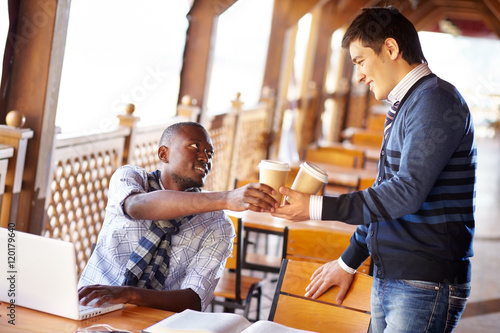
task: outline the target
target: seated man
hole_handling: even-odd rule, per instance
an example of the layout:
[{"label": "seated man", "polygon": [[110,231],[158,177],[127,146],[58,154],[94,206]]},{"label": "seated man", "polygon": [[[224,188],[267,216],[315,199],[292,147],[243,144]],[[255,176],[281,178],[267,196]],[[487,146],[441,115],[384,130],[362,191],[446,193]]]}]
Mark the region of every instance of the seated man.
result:
[{"label": "seated man", "polygon": [[185,309],[204,310],[211,302],[214,290],[224,268],[226,259],[231,253],[235,233],[232,223],[222,210],[242,211],[248,209],[256,211],[273,211],[278,205],[271,195],[276,193],[270,186],[256,183],[231,191],[221,192],[201,192],[199,188],[203,186],[211,167],[214,150],[208,133],[200,124],[191,122],[173,124],[165,130],[159,143],[158,156],[162,163],[160,170],[149,173],[144,169],[128,165],[120,168],[114,173],[110,181],[105,220],[94,251],[79,281],[79,294],[81,303],[85,305],[97,298],[96,307],[105,302],[114,303],[128,303],[178,312]]}]

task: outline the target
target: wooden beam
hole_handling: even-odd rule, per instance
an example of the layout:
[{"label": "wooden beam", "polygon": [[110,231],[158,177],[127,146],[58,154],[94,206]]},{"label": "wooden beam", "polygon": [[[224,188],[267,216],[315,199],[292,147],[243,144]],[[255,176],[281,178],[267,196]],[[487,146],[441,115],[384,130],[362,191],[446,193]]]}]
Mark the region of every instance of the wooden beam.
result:
[{"label": "wooden beam", "polygon": [[316,85],[317,97],[315,108],[310,110],[311,114],[309,115],[312,123],[311,137],[306,144],[317,141],[321,134],[322,123],[321,120],[321,115],[324,109],[324,103],[326,99],[325,83],[331,54],[331,40],[333,32],[343,25],[343,20],[339,19],[342,15],[338,10],[338,4],[334,1],[330,1],[322,7],[319,19],[319,28],[312,72],[311,79]]},{"label": "wooden beam", "polygon": [[410,7],[400,12],[411,21],[417,30],[423,30],[420,27],[422,21],[427,20],[427,18],[436,8],[432,0],[421,0],[418,5],[417,10]]},{"label": "wooden beam", "polygon": [[482,0],[489,10],[495,17],[497,21],[500,21],[500,1],[498,0]]},{"label": "wooden beam", "polygon": [[12,39],[15,51],[13,55],[6,96],[6,111],[17,110],[25,114],[26,118],[26,128],[34,130],[34,137],[28,144],[19,203],[20,208],[17,220],[17,229],[23,231],[28,231],[32,229],[30,224],[36,224],[38,228],[45,214],[44,210],[35,212],[39,208],[43,208],[47,185],[46,169],[50,167],[46,162],[46,156],[50,156],[55,130],[54,124],[66,34],[70,0],[21,0],[19,4],[19,20]]},{"label": "wooden beam", "polygon": [[180,105],[183,96],[187,95],[196,100],[201,109],[200,119],[203,120],[205,116],[206,93],[208,89],[210,71],[215,39],[215,32],[218,16],[237,1],[235,0],[196,0],[188,14],[189,25],[187,35],[182,67],[178,101]]},{"label": "wooden beam", "polygon": [[[483,0],[483,2],[478,2],[477,4],[479,11],[482,16],[482,20],[485,24],[491,30],[500,38],[500,16],[499,18],[500,10],[500,2],[496,1],[487,0]],[[496,3],[496,8],[495,6]]]},{"label": "wooden beam", "polygon": [[286,31],[292,26],[297,23],[299,19],[310,11],[320,0],[275,0],[274,4],[269,43],[263,82],[263,87],[268,87],[276,91],[278,89],[280,70],[282,61]]}]

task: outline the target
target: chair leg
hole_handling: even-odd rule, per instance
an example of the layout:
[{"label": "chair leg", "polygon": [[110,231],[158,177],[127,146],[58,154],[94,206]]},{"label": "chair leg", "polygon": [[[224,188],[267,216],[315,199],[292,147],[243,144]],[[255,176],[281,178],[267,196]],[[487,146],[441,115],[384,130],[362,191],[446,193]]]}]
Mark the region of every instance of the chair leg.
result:
[{"label": "chair leg", "polygon": [[262,295],[262,289],[259,287],[257,291],[257,296],[256,294],[257,300],[257,308],[256,317],[256,321],[260,320],[261,307]]}]

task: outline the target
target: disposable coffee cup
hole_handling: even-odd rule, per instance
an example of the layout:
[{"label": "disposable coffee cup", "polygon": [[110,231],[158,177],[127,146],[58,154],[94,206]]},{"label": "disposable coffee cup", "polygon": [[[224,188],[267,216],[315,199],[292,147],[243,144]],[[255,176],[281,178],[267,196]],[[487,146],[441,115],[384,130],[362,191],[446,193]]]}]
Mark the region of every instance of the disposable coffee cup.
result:
[{"label": "disposable coffee cup", "polygon": [[259,182],[267,185],[273,188],[278,194],[272,196],[280,205],[282,201],[282,194],[278,192],[280,187],[285,185],[290,168],[289,164],[285,162],[276,161],[270,160],[263,160],[258,164],[259,170]]},{"label": "disposable coffee cup", "polygon": [[[303,162],[300,167],[299,171],[290,189],[309,194],[316,194],[322,186],[328,182],[328,177],[327,173],[316,165],[312,163],[308,162]],[[286,199],[289,203],[293,202],[291,198],[287,197]]]}]

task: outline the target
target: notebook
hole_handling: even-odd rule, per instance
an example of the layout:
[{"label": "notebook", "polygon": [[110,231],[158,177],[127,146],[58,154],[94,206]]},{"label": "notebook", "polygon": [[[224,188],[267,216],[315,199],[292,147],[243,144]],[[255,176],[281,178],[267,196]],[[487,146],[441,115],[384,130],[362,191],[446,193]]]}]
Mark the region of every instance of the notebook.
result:
[{"label": "notebook", "polygon": [[122,308],[124,304],[107,304],[98,308],[88,306],[84,307],[79,304],[77,286],[76,255],[74,244],[63,241],[4,228],[0,228],[0,300],[9,303],[64,317],[77,320],[81,320]]}]

